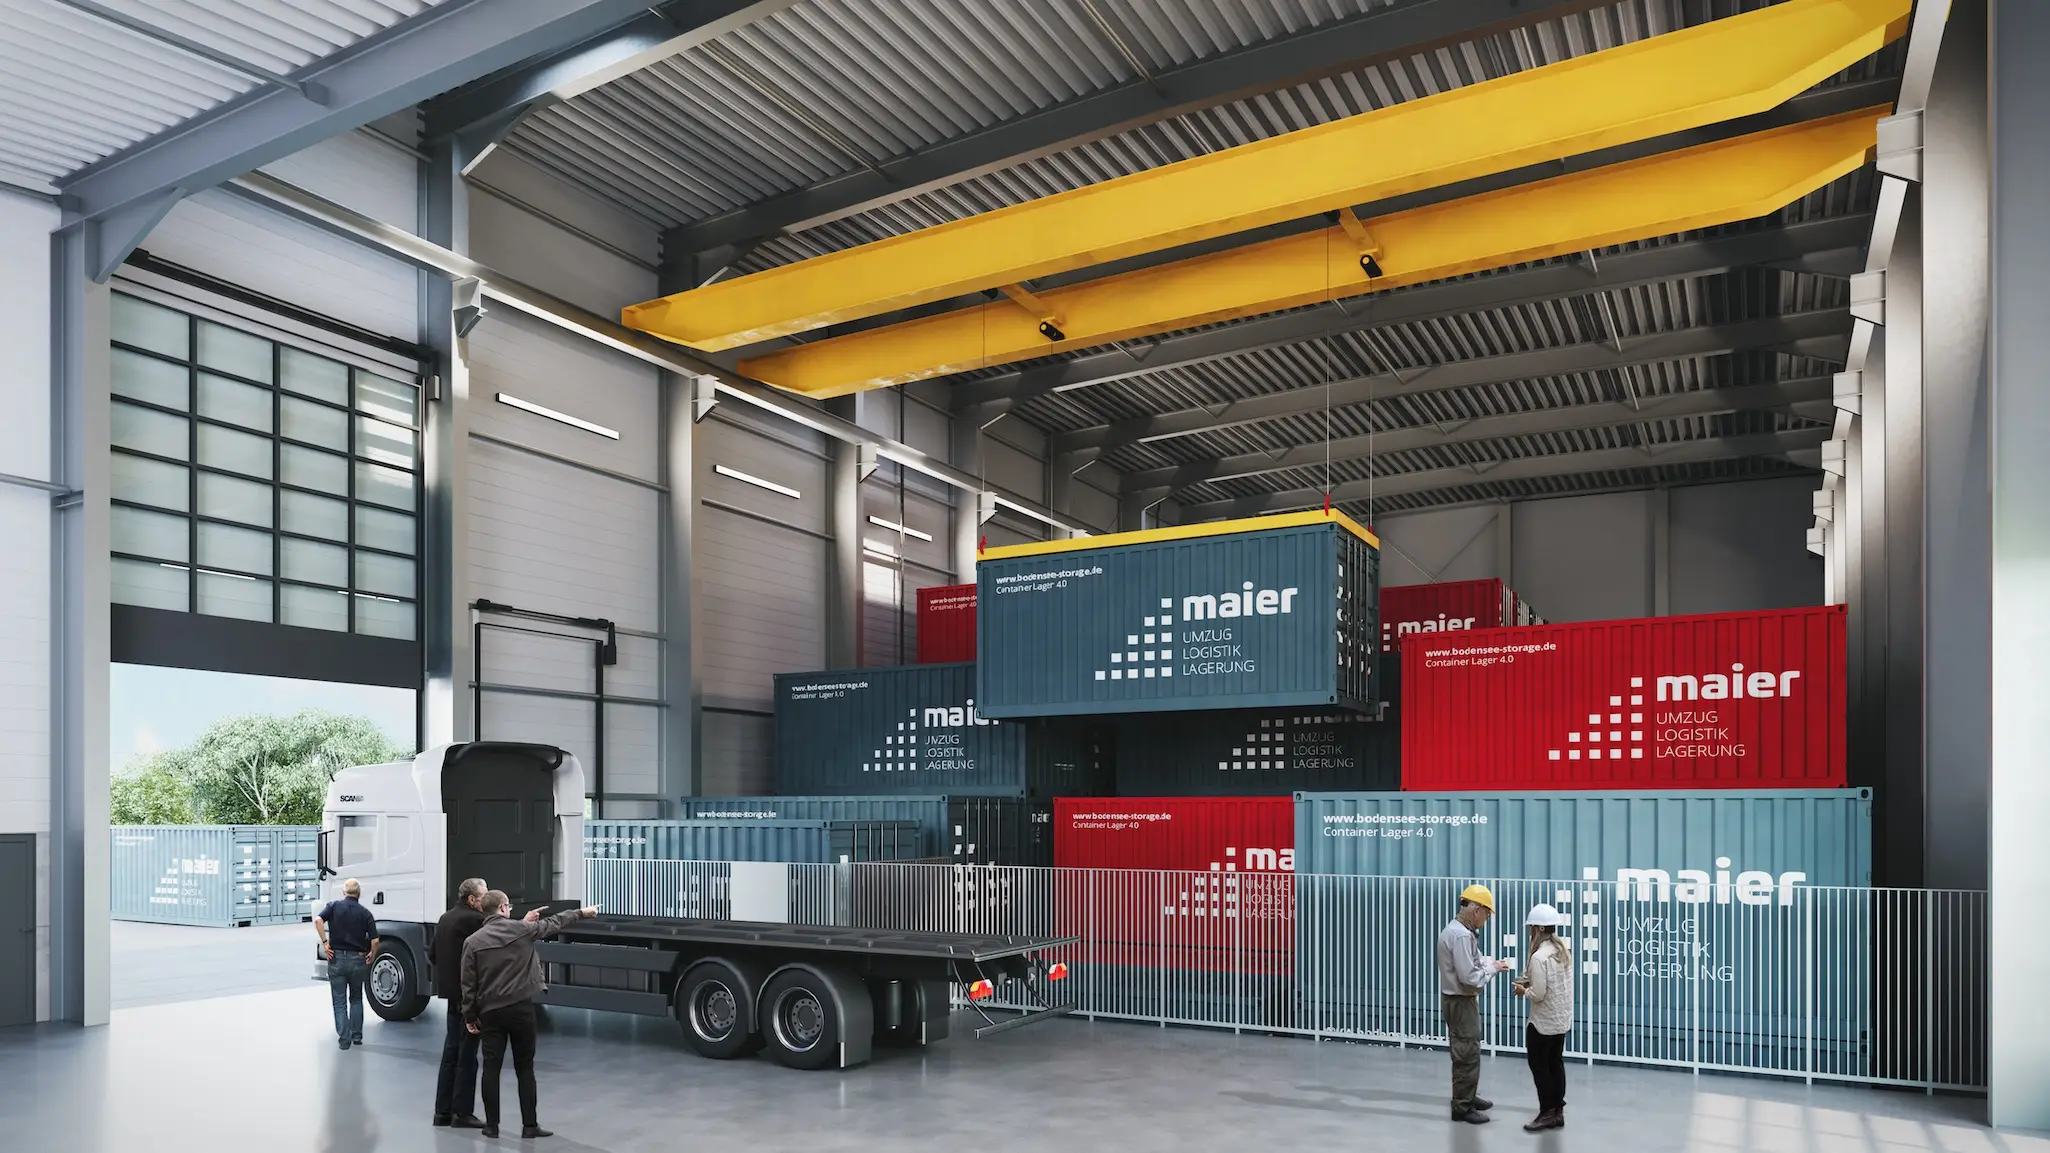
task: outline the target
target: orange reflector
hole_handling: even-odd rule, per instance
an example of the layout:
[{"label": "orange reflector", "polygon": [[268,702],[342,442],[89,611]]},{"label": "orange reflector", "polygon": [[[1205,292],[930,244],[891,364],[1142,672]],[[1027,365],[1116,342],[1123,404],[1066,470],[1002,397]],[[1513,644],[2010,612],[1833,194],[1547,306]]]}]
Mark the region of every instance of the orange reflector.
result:
[{"label": "orange reflector", "polygon": [[971,1000],[979,1000],[987,998],[993,995],[994,989],[993,983],[988,979],[974,981],[969,987],[968,994]]},{"label": "orange reflector", "polygon": [[1064,963],[1056,963],[1047,970],[1046,976],[1049,981],[1059,981],[1068,976],[1068,966]]}]

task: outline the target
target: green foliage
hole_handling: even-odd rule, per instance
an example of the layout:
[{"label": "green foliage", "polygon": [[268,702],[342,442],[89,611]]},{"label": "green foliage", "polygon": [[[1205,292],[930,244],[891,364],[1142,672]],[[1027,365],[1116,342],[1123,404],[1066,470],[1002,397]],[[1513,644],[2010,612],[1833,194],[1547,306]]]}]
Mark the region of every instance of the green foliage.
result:
[{"label": "green foliage", "polygon": [[138,758],[111,782],[110,821],[114,824],[176,825],[197,823],[189,783],[163,763],[161,754]]},{"label": "green foliage", "polygon": [[[139,770],[116,779],[116,821],[120,823],[173,823],[166,821],[127,821],[123,811],[181,812],[176,801],[184,800],[185,823],[310,825],[319,824],[327,785],[340,768],[393,761],[405,753],[364,718],[340,716],[320,710],[304,710],[291,716],[249,715],[227,718],[210,726],[192,745],[150,757]],[[120,808],[123,796],[161,798],[161,807]]]}]

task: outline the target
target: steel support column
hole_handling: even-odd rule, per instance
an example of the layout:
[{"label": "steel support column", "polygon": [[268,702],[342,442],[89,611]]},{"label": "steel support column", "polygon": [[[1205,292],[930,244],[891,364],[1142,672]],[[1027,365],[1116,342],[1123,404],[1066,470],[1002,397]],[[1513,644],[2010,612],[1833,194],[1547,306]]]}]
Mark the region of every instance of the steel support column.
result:
[{"label": "steel support column", "polygon": [[[958,583],[974,583],[981,530],[979,492],[961,487],[954,492],[953,545],[953,569]],[[973,408],[955,412],[952,417],[949,463],[958,472],[979,478],[984,474],[982,440],[983,427],[997,414],[981,408]]]},{"label": "steel support column", "polygon": [[666,488],[659,499],[662,644],[663,735],[656,790],[667,801],[701,793],[703,777],[702,681],[696,656],[694,599],[695,445],[694,377],[669,371],[659,372],[659,409],[661,429],[661,477]]},{"label": "steel support column", "polygon": [[97,225],[88,221],[54,234],[52,268],[52,478],[68,491],[56,498],[52,523],[49,896],[51,1017],[87,1025],[106,1024],[110,1006],[109,890],[109,670],[110,516],[109,290],[94,277]]},{"label": "steel support column", "polygon": [[1887,866],[1881,884],[1919,887],[1925,879],[1923,722],[1924,532],[1922,434],[1922,215],[1920,186],[1907,187],[1898,232],[1885,268],[1884,391],[1885,422],[1881,436],[1884,465],[1886,532],[1881,543],[1887,596],[1883,627],[1883,705],[1878,719],[1884,730],[1882,785],[1875,799],[1875,841]]},{"label": "steel support column", "polygon": [[2050,1130],[2050,1000],[2040,995],[2042,958],[2050,952],[2050,925],[2031,912],[2050,868],[2050,756],[2050,582],[2050,452],[2050,387],[2045,386],[2044,366],[2050,363],[2050,284],[2050,216],[2044,194],[2050,184],[2050,72],[2050,7],[2035,0],[1995,0],[1989,36],[1991,195],[1990,461],[1992,486],[1991,590],[1991,769],[1989,839],[1989,1119],[1994,1126]]},{"label": "steel support column", "polygon": [[[833,454],[830,494],[832,557],[827,583],[827,668],[855,668],[861,663],[858,643],[862,600],[861,535],[861,445],[837,440],[830,446]],[[826,402],[825,409],[849,423],[856,421],[857,397],[848,397]]]},{"label": "steel support column", "polygon": [[[421,627],[424,668],[419,705],[422,746],[473,739],[480,733],[469,684],[472,674],[468,542],[468,481],[469,381],[466,341],[456,328],[453,281],[423,270],[418,276],[420,342],[435,353],[435,379],[426,412],[423,446],[425,519]],[[469,203],[461,172],[468,159],[458,141],[436,143],[421,163],[420,230],[424,238],[453,252],[467,254],[469,246]]]}]

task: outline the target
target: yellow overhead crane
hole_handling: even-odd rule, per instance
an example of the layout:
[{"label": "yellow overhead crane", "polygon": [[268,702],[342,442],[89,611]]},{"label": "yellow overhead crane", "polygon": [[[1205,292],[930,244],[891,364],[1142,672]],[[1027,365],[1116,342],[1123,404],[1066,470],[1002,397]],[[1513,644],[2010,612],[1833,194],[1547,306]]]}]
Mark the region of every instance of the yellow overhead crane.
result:
[{"label": "yellow overhead crane", "polygon": [[[742,374],[787,389],[823,399],[1083,347],[1260,314],[1650,237],[1746,220],[1775,210],[1861,166],[1875,144],[1877,120],[1890,109],[1873,108],[1363,221],[1343,210],[1340,223],[1325,229],[1073,285],[1035,296],[1029,309],[1010,299],[802,345],[739,362]],[[1063,338],[1050,341],[1042,331],[1051,315]]]},{"label": "yellow overhead crane", "polygon": [[621,315],[626,326],[705,351],[725,350],[980,290],[1004,290],[1041,336],[1041,354],[1062,347],[1069,328],[1020,282],[1059,273],[1766,111],[1877,50],[1904,32],[1912,0],[1789,0],[1759,10],[866,245],[630,306]]}]

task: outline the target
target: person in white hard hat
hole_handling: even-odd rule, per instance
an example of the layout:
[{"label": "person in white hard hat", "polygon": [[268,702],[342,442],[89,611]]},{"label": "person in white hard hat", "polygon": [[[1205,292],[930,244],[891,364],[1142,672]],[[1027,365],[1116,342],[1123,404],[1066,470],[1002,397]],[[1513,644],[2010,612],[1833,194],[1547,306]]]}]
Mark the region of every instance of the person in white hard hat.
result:
[{"label": "person in white hard hat", "polygon": [[1530,1008],[1525,1039],[1529,1065],[1539,1101],[1539,1114],[1523,1128],[1531,1132],[1563,1128],[1566,1081],[1564,1052],[1566,1036],[1572,1025],[1573,987],[1570,950],[1557,931],[1568,919],[1549,903],[1533,906],[1526,919],[1528,941],[1524,971],[1514,984],[1514,994],[1524,998]]},{"label": "person in white hard hat", "polygon": [[1472,883],[1461,892],[1456,916],[1437,938],[1436,957],[1440,980],[1441,1006],[1447,1029],[1452,1069],[1451,1117],[1454,1121],[1478,1124],[1488,1123],[1492,1102],[1479,1096],[1481,1028],[1477,1002],[1478,994],[1492,976],[1507,966],[1480,953],[1478,933],[1494,913],[1495,898],[1488,886]]}]

